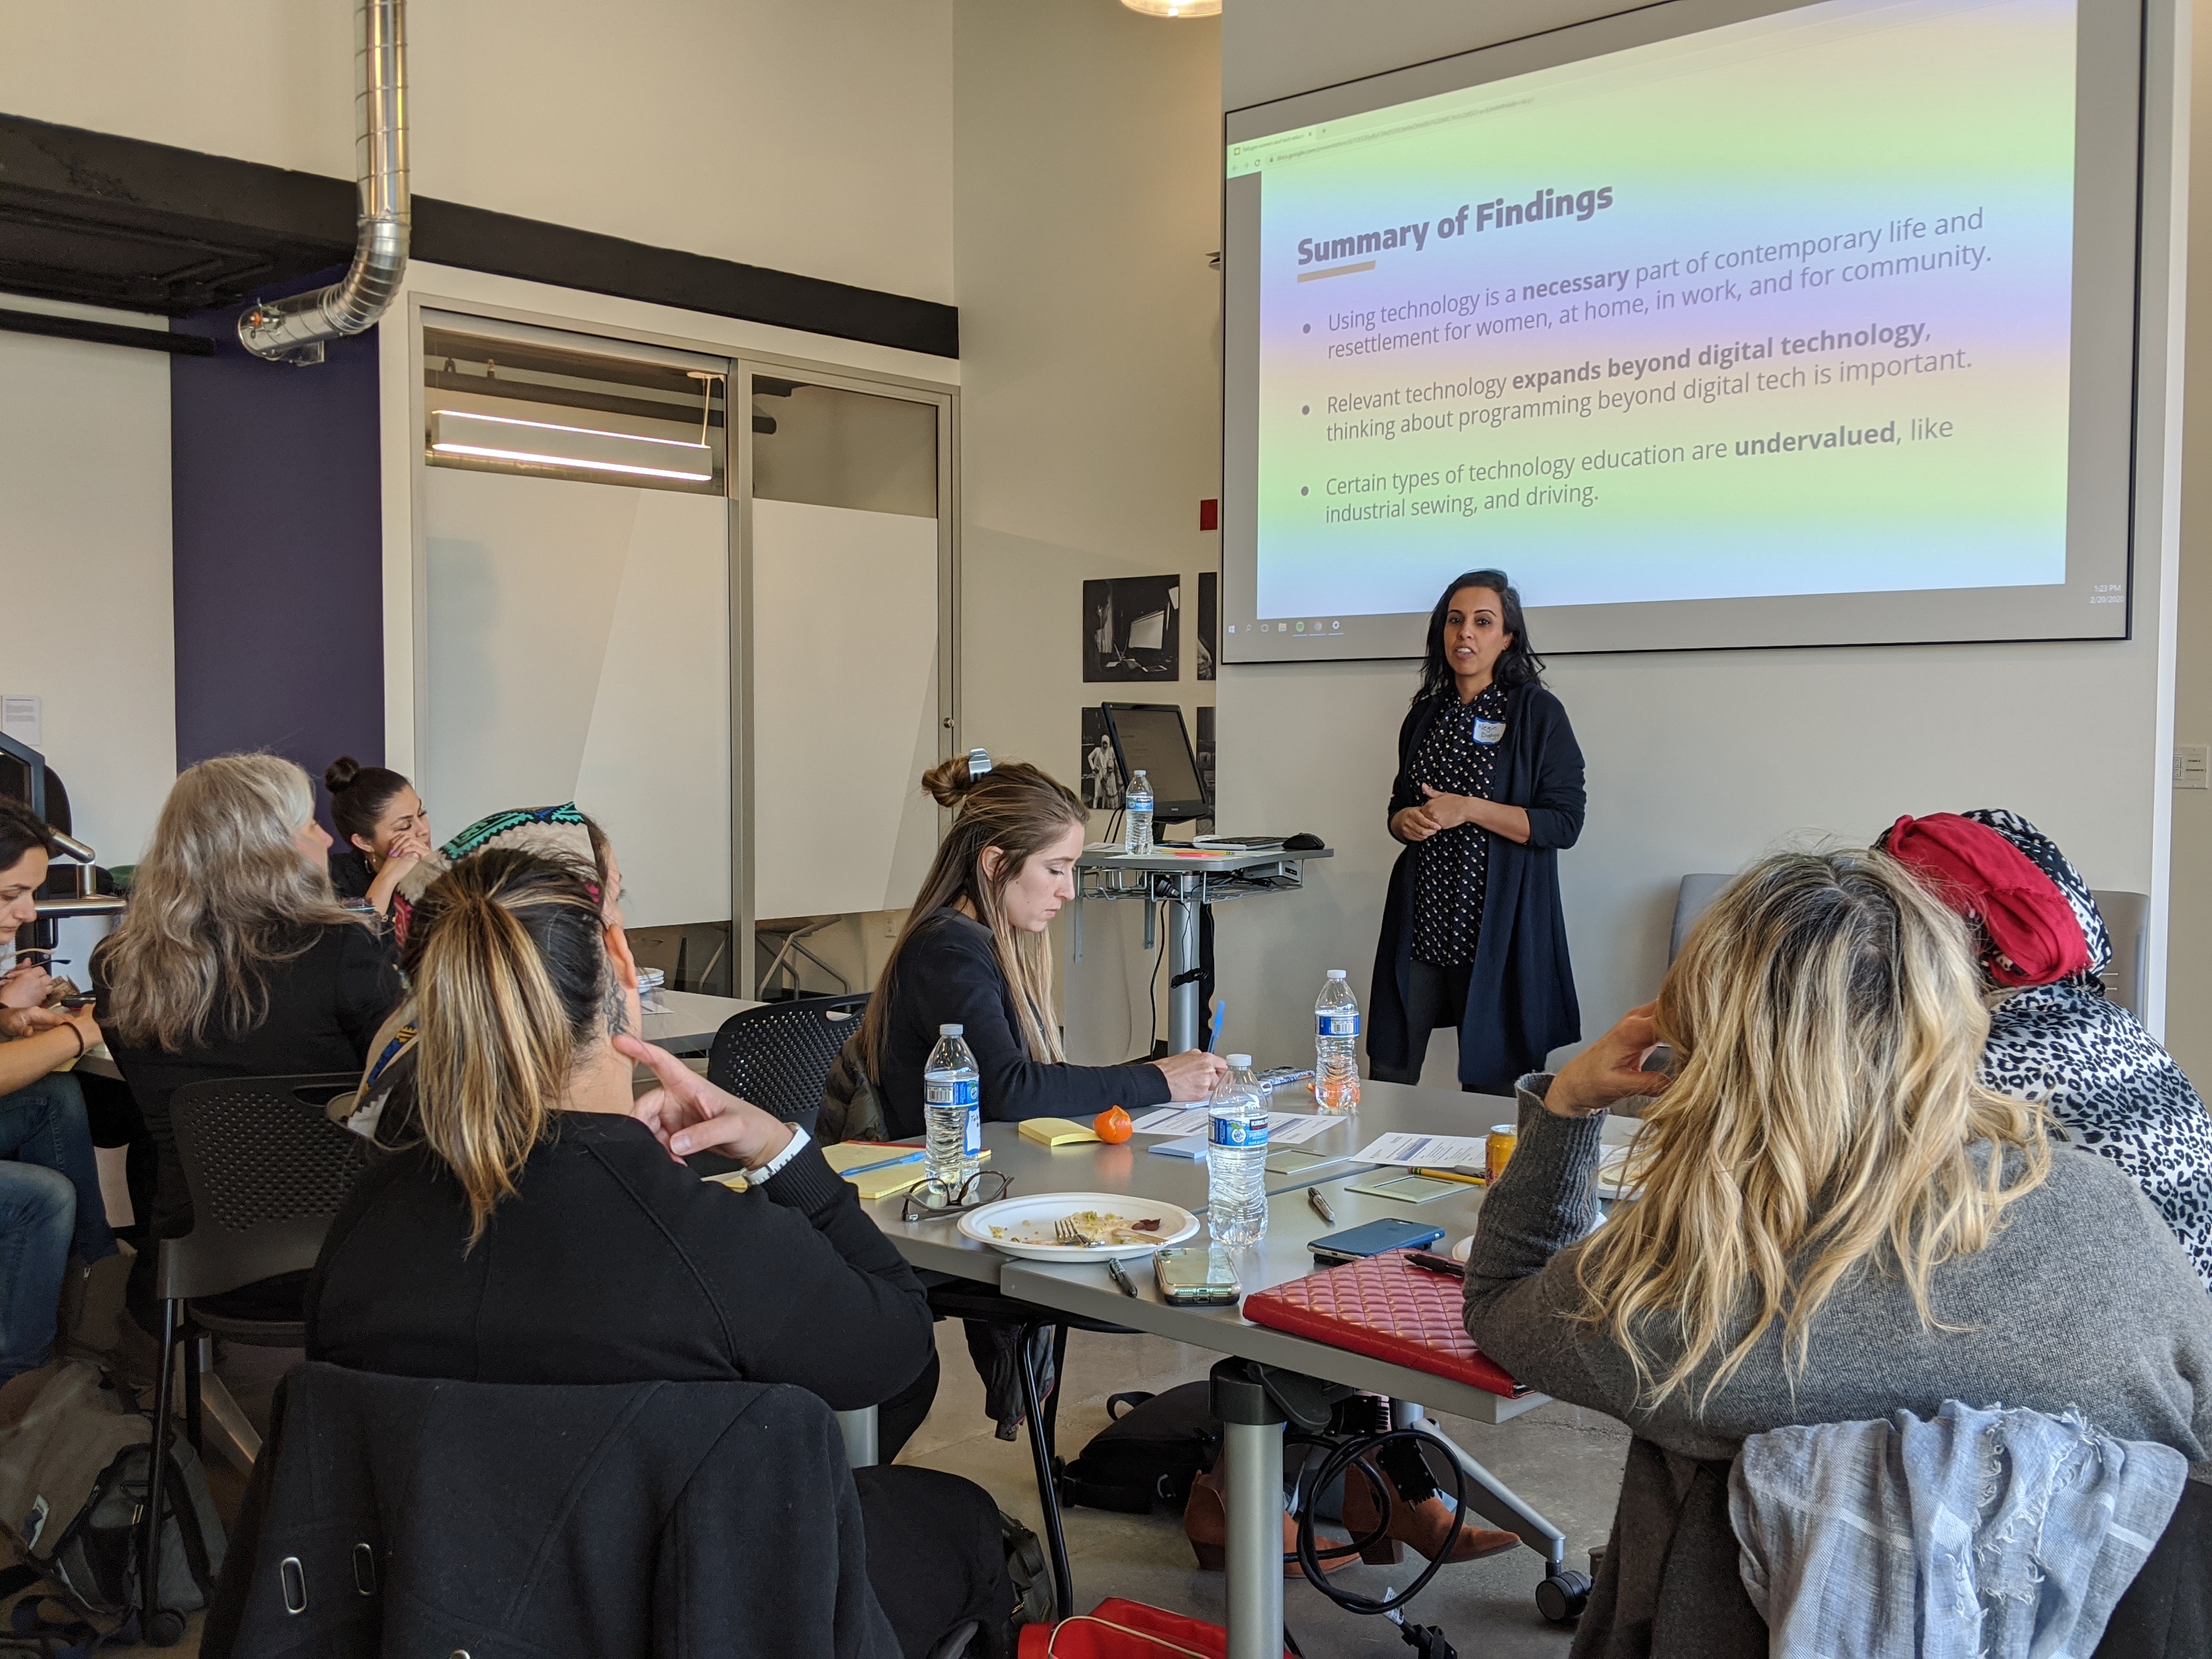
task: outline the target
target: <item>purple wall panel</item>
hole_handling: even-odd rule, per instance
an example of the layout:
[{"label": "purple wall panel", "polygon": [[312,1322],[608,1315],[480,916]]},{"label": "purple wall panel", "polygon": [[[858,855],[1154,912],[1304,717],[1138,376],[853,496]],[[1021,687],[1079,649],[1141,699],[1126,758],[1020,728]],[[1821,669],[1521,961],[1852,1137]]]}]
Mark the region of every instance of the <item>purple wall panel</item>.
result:
[{"label": "purple wall panel", "polygon": [[[318,780],[329,760],[346,751],[371,764],[382,761],[384,726],[379,396],[375,331],[331,343],[325,364],[306,368],[263,362],[238,344],[234,307],[176,319],[173,329],[215,339],[216,356],[171,361],[177,747],[179,768],[217,754],[263,749],[296,761]],[[332,271],[264,295],[319,286],[339,274]]]}]

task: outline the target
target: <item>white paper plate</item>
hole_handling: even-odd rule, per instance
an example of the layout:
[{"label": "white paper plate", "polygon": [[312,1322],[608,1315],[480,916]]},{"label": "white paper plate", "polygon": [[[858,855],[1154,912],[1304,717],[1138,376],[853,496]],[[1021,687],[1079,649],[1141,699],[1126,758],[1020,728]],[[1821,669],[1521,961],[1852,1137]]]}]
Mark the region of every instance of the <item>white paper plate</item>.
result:
[{"label": "white paper plate", "polygon": [[[1183,1243],[1200,1231],[1200,1218],[1175,1204],[1125,1194],[1098,1193],[1058,1193],[1005,1200],[960,1215],[957,1230],[963,1236],[1009,1255],[1042,1261],[1095,1261],[1144,1255],[1158,1248]],[[1088,1210],[1118,1214],[1132,1221],[1158,1218],[1163,1225],[1150,1243],[1127,1242],[1084,1248],[1022,1243],[994,1237],[991,1228],[1038,1224],[1048,1230],[1058,1218]]]},{"label": "white paper plate", "polygon": [[1596,1188],[1599,1197],[1609,1201],[1633,1199],[1638,1195],[1641,1188],[1623,1189],[1620,1179],[1631,1148],[1631,1145],[1608,1146],[1602,1158],[1597,1175]]}]

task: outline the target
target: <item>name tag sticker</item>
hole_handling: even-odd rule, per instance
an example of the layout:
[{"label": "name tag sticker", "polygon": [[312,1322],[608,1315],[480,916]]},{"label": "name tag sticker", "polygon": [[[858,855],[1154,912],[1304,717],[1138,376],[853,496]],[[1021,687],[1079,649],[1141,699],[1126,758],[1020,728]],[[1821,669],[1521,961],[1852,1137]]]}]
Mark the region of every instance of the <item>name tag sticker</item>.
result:
[{"label": "name tag sticker", "polygon": [[1502,721],[1478,720],[1474,724],[1473,736],[1475,743],[1486,746],[1495,745],[1502,740],[1505,732],[1505,724]]}]

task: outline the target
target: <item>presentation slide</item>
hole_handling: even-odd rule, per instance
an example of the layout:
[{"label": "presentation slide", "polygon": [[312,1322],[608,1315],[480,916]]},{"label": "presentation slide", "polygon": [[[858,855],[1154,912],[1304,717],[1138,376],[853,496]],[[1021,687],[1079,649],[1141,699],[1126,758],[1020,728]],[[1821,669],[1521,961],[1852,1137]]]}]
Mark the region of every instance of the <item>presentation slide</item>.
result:
[{"label": "presentation slide", "polygon": [[1358,618],[1427,612],[1443,576],[1473,565],[1503,565],[1534,607],[2038,586],[2067,581],[2076,198],[2075,0],[1832,0],[1230,144],[1228,179],[1258,183],[1253,550],[1247,633],[1340,634]]}]

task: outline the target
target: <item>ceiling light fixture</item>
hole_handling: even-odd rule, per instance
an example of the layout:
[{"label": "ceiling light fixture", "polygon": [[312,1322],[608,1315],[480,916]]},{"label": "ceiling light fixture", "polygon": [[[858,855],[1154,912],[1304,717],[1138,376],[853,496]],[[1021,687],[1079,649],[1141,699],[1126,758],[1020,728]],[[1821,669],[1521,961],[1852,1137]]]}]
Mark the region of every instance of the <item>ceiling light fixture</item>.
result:
[{"label": "ceiling light fixture", "polygon": [[1221,10],[1223,0],[1121,0],[1121,3],[1129,9],[1148,16],[1181,18],[1218,15]]},{"label": "ceiling light fixture", "polygon": [[431,412],[431,448],[434,453],[689,482],[710,482],[714,476],[712,450],[705,444],[517,419],[454,410],[438,410]]}]

